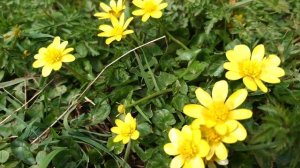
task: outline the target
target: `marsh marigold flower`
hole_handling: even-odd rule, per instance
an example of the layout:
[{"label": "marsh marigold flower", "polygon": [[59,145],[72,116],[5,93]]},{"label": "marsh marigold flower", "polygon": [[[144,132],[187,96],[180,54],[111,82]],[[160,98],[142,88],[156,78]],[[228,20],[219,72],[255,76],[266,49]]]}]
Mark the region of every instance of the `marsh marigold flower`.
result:
[{"label": "marsh marigold flower", "polygon": [[233,120],[229,122],[232,122],[229,126],[226,134],[222,135],[217,132],[214,128],[210,128],[206,126],[199,122],[200,119],[195,119],[197,120],[194,120],[191,126],[193,130],[200,130],[202,134],[202,139],[206,140],[210,146],[210,150],[207,156],[206,155],[206,160],[220,161],[224,161],[227,159],[228,155],[228,151],[224,143],[232,144],[238,141],[242,141],[246,138],[247,134],[246,129],[239,123]]},{"label": "marsh marigold flower", "polygon": [[118,0],[116,4],[116,2],[115,0],[111,0],[109,6],[104,3],[102,3],[101,1],[100,6],[103,10],[105,12],[99,12],[94,15],[95,16],[99,18],[100,19],[112,19],[114,17],[118,18],[122,14],[124,9],[125,9],[125,4],[124,6],[123,0]]},{"label": "marsh marigold flower", "polygon": [[130,34],[134,32],[133,30],[126,30],[130,23],[133,19],[133,17],[131,17],[125,21],[125,17],[123,12],[123,14],[121,14],[119,21],[116,17],[112,17],[111,20],[112,26],[108,25],[100,25],[98,28],[104,32],[99,33],[98,36],[103,37],[107,37],[106,41],[105,41],[108,45],[112,42],[116,40],[116,41],[120,41],[123,38],[128,34]]},{"label": "marsh marigold flower", "polygon": [[125,120],[123,121],[119,119],[116,119],[115,122],[117,126],[116,127],[112,127],[111,130],[113,133],[117,134],[113,141],[116,142],[122,141],[124,143],[122,144],[127,144],[130,140],[131,139],[135,140],[139,137],[139,133],[136,129],[137,123],[136,124],[136,119],[132,117],[130,113],[129,113],[125,116]]},{"label": "marsh marigold flower", "polygon": [[75,58],[70,52],[74,50],[73,48],[66,48],[68,41],[63,41],[65,42],[60,43],[60,37],[55,37],[53,42],[46,48],[44,47],[39,49],[38,54],[35,55],[34,58],[37,59],[33,64],[33,68],[36,68],[43,67],[42,72],[42,76],[47,77],[51,72],[53,70],[57,71],[58,70],[62,67],[62,63],[65,62],[72,62],[76,59]]},{"label": "marsh marigold flower", "polygon": [[230,70],[226,74],[226,78],[230,80],[237,80],[243,78],[243,82],[249,90],[256,91],[257,87],[264,92],[269,91],[263,82],[275,84],[280,82],[279,76],[280,77],[284,76],[285,72],[282,68],[278,67],[280,65],[280,61],[279,57],[273,54],[269,55],[268,57],[264,57],[265,51],[264,45],[260,44],[254,48],[251,55],[250,49],[245,45],[239,45],[235,46],[233,50],[226,51],[226,57],[230,62],[224,63],[224,69]]},{"label": "marsh marigold flower", "polygon": [[161,10],[167,7],[169,5],[166,3],[162,3],[161,4],[162,0],[133,0],[133,4],[139,8],[141,8],[132,12],[133,15],[138,16],[142,16],[142,21],[145,22],[151,17],[156,19],[161,17],[162,15],[162,14]]},{"label": "marsh marigold flower", "polygon": [[236,127],[237,120],[249,119],[252,115],[252,111],[245,109],[235,109],[243,103],[246,98],[248,93],[246,89],[240,89],[236,91],[226,100],[228,92],[228,83],[224,80],[215,83],[212,92],[212,97],[205,91],[201,88],[197,88],[195,92],[197,98],[200,104],[189,104],[184,106],[183,110],[184,114],[194,118],[200,118],[205,121],[205,125],[209,128],[213,127],[217,133],[221,135],[225,135],[229,131],[231,127]]},{"label": "marsh marigold flower", "polygon": [[164,145],[164,151],[169,155],[175,156],[172,160],[170,164],[170,168],[179,168],[183,167],[192,168],[205,168],[204,163],[202,159],[204,157],[208,154],[209,150],[209,146],[207,142],[205,140],[201,139],[201,133],[199,130],[195,130],[191,129],[191,127],[187,125],[183,127],[181,131],[177,129],[173,128],[169,131],[169,138],[171,142]]}]

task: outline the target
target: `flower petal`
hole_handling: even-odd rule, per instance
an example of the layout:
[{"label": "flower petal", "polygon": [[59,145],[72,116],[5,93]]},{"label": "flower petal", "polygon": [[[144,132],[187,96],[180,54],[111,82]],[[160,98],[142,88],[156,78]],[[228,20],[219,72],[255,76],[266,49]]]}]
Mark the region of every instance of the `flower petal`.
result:
[{"label": "flower petal", "polygon": [[228,84],[225,80],[221,80],[221,81],[216,82],[214,85],[212,92],[212,98],[214,102],[222,102],[224,103],[228,94]]},{"label": "flower petal", "polygon": [[208,143],[206,142],[208,141],[202,140],[199,141],[198,139],[198,141],[200,149],[199,153],[200,157],[204,157],[207,156],[210,150],[210,147]]},{"label": "flower petal", "polygon": [[45,65],[45,62],[41,60],[37,60],[32,64],[33,68],[37,68],[41,67]]},{"label": "flower petal", "polygon": [[155,11],[151,13],[151,17],[156,18],[160,18],[162,16],[162,12],[160,11]]},{"label": "flower petal", "polygon": [[123,29],[126,29],[129,25],[130,23],[133,19],[133,17],[129,17],[131,18],[128,18],[123,26]]},{"label": "flower petal", "polygon": [[101,25],[100,24],[99,29],[105,32],[113,30],[113,29],[114,28],[109,25]]},{"label": "flower petal", "polygon": [[112,127],[111,130],[111,132],[118,134],[120,134],[121,130],[119,127]]},{"label": "flower petal", "polygon": [[208,107],[213,103],[213,101],[210,95],[205,91],[201,88],[197,88],[195,92],[196,96],[198,100],[203,106]]},{"label": "flower petal", "polygon": [[225,160],[228,156],[228,152],[224,144],[223,143],[219,143],[219,144],[215,146],[215,153],[218,159],[223,160]]},{"label": "flower petal", "polygon": [[140,0],[133,0],[132,3],[136,6],[140,8],[143,8],[144,4],[144,2]]},{"label": "flower petal", "polygon": [[252,111],[247,109],[235,109],[237,110],[233,110],[229,112],[229,114],[228,118],[236,120],[242,120],[247,119],[252,117]]},{"label": "flower petal", "polygon": [[230,80],[237,80],[242,78],[243,77],[240,73],[233,71],[228,71],[227,73],[226,71],[225,77]]},{"label": "flower petal", "polygon": [[142,17],[142,21],[145,22],[149,19],[150,15],[149,13],[145,13]]},{"label": "flower petal", "polygon": [[42,70],[42,76],[45,77],[49,76],[49,75],[51,72],[52,71],[52,67],[50,66],[44,66]]},{"label": "flower petal", "polygon": [[167,7],[169,5],[166,3],[161,3],[158,8],[158,10],[161,10]]},{"label": "flower petal", "polygon": [[179,156],[174,157],[171,162],[170,164],[170,168],[181,168],[184,163],[184,159],[181,155],[177,155]]},{"label": "flower petal", "polygon": [[195,118],[199,118],[203,115],[200,113],[203,113],[201,112],[207,109],[202,106],[197,104],[187,104],[189,105],[185,105],[183,109],[183,113],[190,117]]},{"label": "flower petal", "polygon": [[253,78],[247,76],[243,78],[243,82],[248,89],[252,91],[256,91],[257,90],[257,86],[254,80],[253,79]]},{"label": "flower petal", "polygon": [[179,139],[181,135],[181,133],[178,129],[172,128],[169,132],[168,137],[169,135],[169,138],[172,143],[176,143]]},{"label": "flower petal", "polygon": [[63,55],[65,55],[73,51],[75,49],[73,48],[68,48],[64,50],[62,54]]},{"label": "flower petal", "polygon": [[62,67],[62,62],[55,62],[55,63],[51,65],[53,69],[53,70],[57,71],[58,70]]},{"label": "flower petal", "polygon": [[115,40],[117,39],[114,37],[109,37],[111,38],[107,38],[105,42],[107,45],[108,45]]},{"label": "flower petal", "polygon": [[217,133],[221,135],[225,135],[227,132],[227,125],[222,123],[223,124],[217,124],[214,128]]},{"label": "flower petal", "polygon": [[123,136],[119,135],[117,135],[113,140],[113,142],[118,142],[123,140]]},{"label": "flower petal", "polygon": [[238,126],[236,130],[232,133],[237,139],[237,140],[241,141],[245,140],[245,139],[247,136],[247,132],[243,125],[239,123],[238,122]]},{"label": "flower petal", "polygon": [[139,9],[132,12],[132,14],[136,16],[140,16],[145,14],[145,11],[141,9]]},{"label": "flower petal", "polygon": [[226,69],[230,71],[233,71],[239,73],[239,67],[238,63],[232,62],[225,62],[223,65],[224,69]]},{"label": "flower petal", "polygon": [[258,45],[254,48],[252,53],[251,60],[256,61],[262,61],[265,53],[265,50],[264,45],[260,44],[261,45]]},{"label": "flower petal", "polygon": [[265,93],[269,90],[268,89],[260,79],[255,79],[255,82],[256,84],[260,89],[261,90]]},{"label": "flower petal", "polygon": [[108,13],[111,9],[111,7],[110,7],[104,3],[100,3],[100,7],[106,12]]},{"label": "flower petal", "polygon": [[139,135],[140,135],[138,131],[136,129],[131,136],[131,139],[135,140],[138,139]]},{"label": "flower petal", "polygon": [[266,65],[270,65],[275,66],[275,67],[280,65],[281,60],[280,59],[277,55],[271,54],[264,60],[264,62]]},{"label": "flower petal", "polygon": [[169,155],[178,155],[179,153],[178,148],[172,143],[168,143],[164,145],[164,151]]},{"label": "flower petal", "polygon": [[234,109],[240,105],[244,102],[248,94],[247,90],[245,89],[240,89],[236,91],[227,99],[227,101],[225,103],[226,105],[229,109],[230,110]]},{"label": "flower petal", "polygon": [[58,37],[55,37],[52,44],[55,46],[59,46],[60,44],[60,37],[56,36]]},{"label": "flower petal", "polygon": [[280,83],[280,79],[278,77],[268,74],[261,74],[260,77],[261,80],[265,82],[274,84],[279,83]]},{"label": "flower petal", "polygon": [[75,58],[72,54],[66,54],[68,55],[64,55],[62,58],[62,62],[72,62],[76,59]]},{"label": "flower petal", "polygon": [[264,75],[265,74],[271,75],[277,77],[281,77],[285,75],[285,72],[282,68],[278,67],[271,66],[267,66],[263,71]]},{"label": "flower petal", "polygon": [[195,158],[191,160],[191,165],[192,167],[190,168],[204,168],[204,166],[205,168],[204,163],[201,157],[195,157]]},{"label": "flower petal", "polygon": [[243,60],[250,60],[251,52],[248,46],[244,45],[236,45],[234,48],[234,61],[239,62]]},{"label": "flower petal", "polygon": [[123,144],[127,144],[130,140],[130,137],[123,137],[122,142]]}]

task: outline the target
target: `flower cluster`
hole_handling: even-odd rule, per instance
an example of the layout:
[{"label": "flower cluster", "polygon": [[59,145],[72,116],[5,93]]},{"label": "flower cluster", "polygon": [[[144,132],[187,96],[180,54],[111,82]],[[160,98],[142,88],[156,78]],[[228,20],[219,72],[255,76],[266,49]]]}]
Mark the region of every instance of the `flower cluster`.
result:
[{"label": "flower cluster", "polygon": [[[221,165],[228,165],[228,150],[225,145],[234,143],[245,140],[247,136],[247,132],[243,125],[238,121],[252,118],[252,111],[244,108],[237,108],[246,100],[248,93],[247,89],[241,89],[237,90],[228,97],[228,84],[224,79],[214,84],[211,95],[201,88],[196,88],[195,94],[200,104],[188,104],[184,106],[183,113],[195,119],[190,125],[186,125],[180,130],[172,128],[169,133],[170,143],[165,144],[164,150],[167,154],[175,156],[170,163],[171,168],[189,167],[194,168],[205,168],[205,163],[210,164],[216,162]],[[249,47],[243,45],[238,45],[225,53],[229,61],[224,64],[224,68],[230,71],[226,72],[226,77],[230,80],[237,80],[241,78],[248,89],[252,91],[256,91],[258,86],[264,92],[269,91],[262,81],[269,83],[279,83],[280,79],[284,74],[284,70],[278,67],[280,63],[280,59],[275,55],[270,55],[264,59],[265,50],[263,45],[257,45],[251,55]]]},{"label": "flower cluster", "polygon": [[[102,32],[97,35],[100,37],[105,37],[107,38],[105,42],[108,45],[114,41],[121,41],[121,39],[126,37],[126,35],[131,34],[135,31],[128,29],[129,25],[133,19],[133,16],[126,19],[124,11],[126,7],[125,0],[119,0],[116,2],[115,0],[111,0],[109,5],[101,2],[100,7],[104,12],[99,12],[94,15],[101,20],[106,19],[110,19],[111,25],[105,24],[100,25],[99,28]],[[162,16],[161,10],[167,7],[168,3],[162,3],[162,0],[133,0],[132,3],[138,8],[131,13],[135,16],[142,16],[142,21],[145,22],[151,17],[156,19]]]}]

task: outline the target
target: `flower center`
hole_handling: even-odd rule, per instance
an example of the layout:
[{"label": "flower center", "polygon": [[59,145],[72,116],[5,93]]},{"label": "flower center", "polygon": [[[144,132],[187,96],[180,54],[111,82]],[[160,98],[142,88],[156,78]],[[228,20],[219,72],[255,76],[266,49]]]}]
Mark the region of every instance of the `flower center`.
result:
[{"label": "flower center", "polygon": [[183,156],[185,160],[188,160],[193,158],[197,155],[198,151],[198,149],[199,149],[197,145],[195,144],[190,140],[185,140],[187,141],[182,142],[180,146],[179,147],[179,153]]},{"label": "flower center", "polygon": [[151,1],[146,1],[144,4],[144,9],[146,13],[150,13],[157,10],[158,5],[157,4],[152,1],[154,0],[149,0]]},{"label": "flower center", "polygon": [[209,110],[214,117],[217,122],[222,122],[226,121],[229,113],[229,111],[226,105],[222,102],[214,102],[209,109]]},{"label": "flower center", "polygon": [[257,61],[247,60],[249,61],[245,61],[240,64],[240,70],[244,76],[247,76],[255,78],[259,77],[259,76],[261,73],[262,67],[262,63]]},{"label": "flower center", "polygon": [[119,26],[118,26],[114,28],[112,33],[114,36],[123,35],[123,27]]},{"label": "flower center", "polygon": [[124,126],[121,130],[121,135],[126,137],[130,137],[134,132],[135,130],[135,128],[134,128],[129,125]]},{"label": "flower center", "polygon": [[217,143],[221,141],[221,137],[218,135],[214,129],[208,128],[204,126],[201,126],[201,128],[202,136],[205,137],[203,138],[207,140],[209,144],[213,144]]},{"label": "flower center", "polygon": [[119,18],[120,14],[121,16],[122,10],[118,11],[110,10],[109,13],[117,18]]},{"label": "flower center", "polygon": [[59,50],[55,48],[49,48],[47,52],[46,51],[44,61],[48,63],[49,64],[53,64],[57,62],[61,62],[62,56],[62,52]]}]

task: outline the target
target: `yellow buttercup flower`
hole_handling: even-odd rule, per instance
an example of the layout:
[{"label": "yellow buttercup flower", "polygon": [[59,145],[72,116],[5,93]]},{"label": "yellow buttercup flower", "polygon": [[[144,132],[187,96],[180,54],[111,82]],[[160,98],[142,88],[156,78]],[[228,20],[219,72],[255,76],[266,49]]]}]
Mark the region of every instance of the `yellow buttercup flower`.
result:
[{"label": "yellow buttercup flower", "polygon": [[133,0],[133,4],[139,8],[141,8],[132,12],[133,15],[138,16],[142,16],[142,21],[145,22],[151,17],[156,19],[161,17],[162,15],[162,14],[161,10],[167,7],[169,5],[166,3],[162,3],[161,4],[162,0]]},{"label": "yellow buttercup flower", "polygon": [[209,128],[213,127],[217,133],[221,135],[225,135],[231,127],[235,127],[237,122],[231,122],[233,121],[247,119],[252,116],[252,111],[245,109],[235,109],[243,103],[246,98],[248,93],[246,89],[240,89],[236,91],[226,100],[228,92],[228,83],[224,80],[215,83],[212,92],[212,97],[205,91],[201,88],[196,89],[195,93],[197,98],[201,105],[197,104],[189,104],[184,106],[183,111],[188,116],[195,118],[203,119],[205,121],[205,125]]},{"label": "yellow buttercup flower", "polygon": [[130,113],[129,113],[125,116],[125,120],[123,121],[119,119],[116,119],[115,122],[117,126],[116,127],[112,127],[111,130],[112,132],[117,134],[113,141],[116,142],[122,141],[124,145],[128,143],[130,139],[136,140],[139,136],[139,132],[136,129],[136,124],[137,126],[136,119],[132,117]]},{"label": "yellow buttercup flower", "polygon": [[95,16],[99,18],[100,19],[112,19],[114,17],[118,18],[123,12],[124,8],[125,10],[125,4],[124,6],[123,0],[118,0],[116,4],[116,2],[115,0],[111,0],[109,6],[104,3],[100,3],[100,7],[102,8],[104,12],[99,12],[94,15]]},{"label": "yellow buttercup flower", "polygon": [[286,75],[283,69],[279,67],[280,63],[279,57],[273,54],[269,55],[268,57],[264,57],[265,51],[264,45],[260,44],[254,48],[251,55],[250,49],[245,45],[239,45],[235,46],[233,50],[226,51],[226,57],[230,62],[224,63],[224,69],[230,70],[226,74],[226,78],[230,80],[237,80],[243,78],[243,82],[249,90],[256,91],[257,87],[264,92],[268,91],[267,87],[265,86],[263,82],[272,83],[272,84],[281,82],[280,81],[279,77]]},{"label": "yellow buttercup flower", "polygon": [[60,37],[55,37],[53,42],[46,48],[44,47],[39,49],[38,54],[35,55],[34,58],[37,59],[33,64],[33,68],[36,68],[43,67],[42,72],[42,76],[47,77],[51,72],[53,70],[57,71],[58,70],[62,67],[62,63],[65,62],[72,62],[76,59],[75,58],[70,52],[74,50],[73,48],[66,48],[68,41],[63,41],[65,42],[60,43]]},{"label": "yellow buttercup flower", "polygon": [[210,147],[210,150],[207,156],[206,155],[206,160],[211,160],[224,161],[227,159],[228,155],[228,151],[224,143],[232,144],[233,143],[244,140],[246,138],[247,134],[246,130],[239,122],[232,120],[230,125],[229,125],[227,133],[223,135],[219,134],[214,128],[210,128],[205,126],[200,123],[199,122],[200,119],[195,119],[197,120],[194,120],[191,126],[193,130],[201,130],[202,136],[203,139],[207,141]]},{"label": "yellow buttercup flower", "polygon": [[195,130],[191,129],[191,127],[187,125],[183,127],[181,131],[177,129],[173,128],[169,131],[169,138],[171,142],[164,145],[164,151],[169,155],[175,156],[172,160],[170,164],[170,168],[179,168],[183,166],[183,167],[192,168],[205,168],[204,163],[202,159],[204,156],[205,158],[209,151],[209,146],[207,142],[205,140],[201,139],[201,133],[199,130]]},{"label": "yellow buttercup flower", "polygon": [[112,17],[111,20],[112,26],[108,25],[100,25],[98,28],[104,32],[98,34],[98,36],[103,37],[107,37],[106,41],[105,41],[108,45],[113,41],[119,41],[123,38],[126,37],[127,34],[130,34],[134,32],[133,30],[126,30],[130,23],[133,19],[133,17],[131,17],[125,21],[125,18],[124,13],[122,13],[119,20],[115,17]]}]

